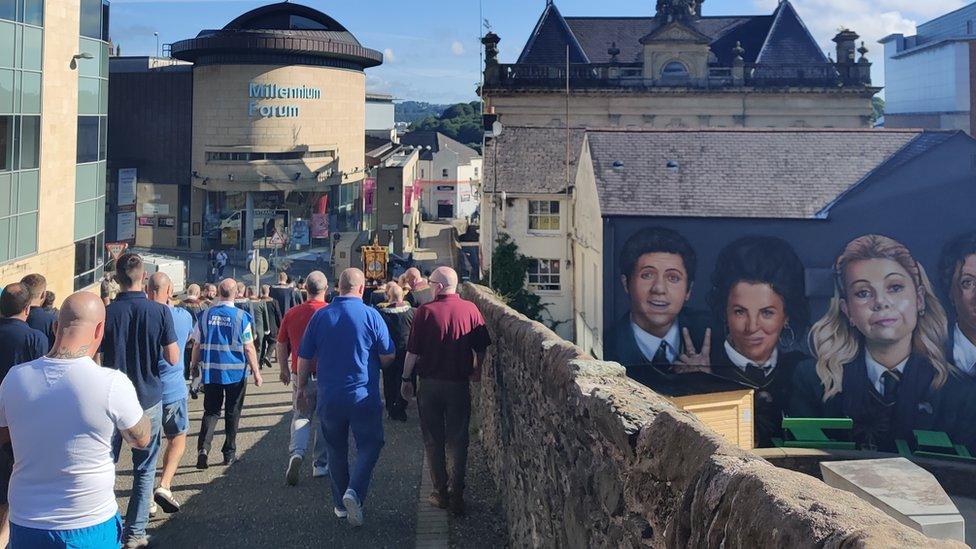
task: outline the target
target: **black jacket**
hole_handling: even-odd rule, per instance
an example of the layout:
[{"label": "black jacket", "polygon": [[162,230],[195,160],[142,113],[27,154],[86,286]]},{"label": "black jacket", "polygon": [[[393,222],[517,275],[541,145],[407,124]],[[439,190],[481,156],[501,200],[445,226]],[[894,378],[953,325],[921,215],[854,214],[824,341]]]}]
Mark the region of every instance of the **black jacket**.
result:
[{"label": "black jacket", "polygon": [[914,449],[914,430],[945,431],[955,443],[965,444],[971,448],[976,440],[976,394],[971,381],[952,374],[945,385],[936,391],[930,387],[936,371],[927,360],[913,354],[906,364],[899,387],[897,401],[891,405],[885,405],[882,397],[869,380],[863,351],[855,360],[843,367],[843,391],[823,401],[824,388],[816,372],[816,361],[812,359],[803,362],[796,369],[789,412],[792,417],[848,417],[855,421],[851,438],[862,448],[892,452],[896,451],[894,440],[905,440]]},{"label": "black jacket", "polygon": [[724,342],[715,342],[712,347],[711,360],[712,375],[732,385],[731,389],[754,389],[754,423],[755,443],[756,447],[771,447],[773,438],[782,437],[782,420],[791,402],[794,374],[798,365],[809,357],[800,351],[780,351],[775,368],[765,377],[765,381],[760,384],[755,383],[745,376],[742,370],[733,364],[726,351]]},{"label": "black jacket", "polygon": [[[626,368],[628,376],[661,394],[669,396],[681,396],[730,390],[728,383],[707,374],[676,374],[667,369],[655,367],[641,353],[632,329],[629,312],[616,322],[607,337],[605,355],[605,360],[618,362]],[[707,316],[683,311],[678,318],[679,328],[688,328],[694,344],[700,345],[707,325]],[[681,339],[679,354],[685,351],[683,336]]]}]

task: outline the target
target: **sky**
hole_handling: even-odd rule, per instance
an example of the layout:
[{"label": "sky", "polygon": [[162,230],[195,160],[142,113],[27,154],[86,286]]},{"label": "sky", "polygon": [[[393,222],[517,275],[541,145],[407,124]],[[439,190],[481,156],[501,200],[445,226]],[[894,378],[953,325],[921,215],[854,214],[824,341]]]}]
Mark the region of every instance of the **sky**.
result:
[{"label": "sky", "polygon": [[[324,0],[299,0],[304,4],[329,14],[352,32],[365,46],[385,53],[383,66],[367,69],[367,90],[391,93],[398,99],[445,103],[475,100],[481,62],[479,37],[485,20],[501,38],[500,62],[515,62],[545,5],[545,0],[425,0],[410,2],[387,0],[350,1]],[[830,40],[841,26],[859,32],[870,51],[868,57],[873,63],[873,83],[883,85],[883,57],[877,40],[891,33],[913,34],[916,25],[967,4],[972,0],[791,0],[823,50],[833,53],[834,45]],[[153,55],[156,50],[155,32],[159,33],[159,43],[164,44],[195,36],[202,29],[220,28],[241,13],[270,2],[246,0],[112,0],[110,36],[124,55]],[[655,0],[555,0],[564,16],[653,16]],[[771,14],[779,0],[704,0],[704,15]]]}]

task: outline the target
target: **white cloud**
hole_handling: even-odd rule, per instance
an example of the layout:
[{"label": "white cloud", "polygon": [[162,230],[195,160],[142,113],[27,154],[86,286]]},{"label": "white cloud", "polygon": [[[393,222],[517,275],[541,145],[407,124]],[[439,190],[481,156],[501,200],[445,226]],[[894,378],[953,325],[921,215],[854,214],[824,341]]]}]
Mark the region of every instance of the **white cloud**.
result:
[{"label": "white cloud", "polygon": [[465,49],[463,44],[460,41],[454,40],[451,46],[451,50],[454,55],[459,56],[465,54]]},{"label": "white cloud", "polygon": [[[868,58],[874,64],[872,75],[875,85],[883,85],[883,48],[877,41],[890,34],[897,33],[908,35],[916,34],[916,25],[961,7],[970,0],[791,0],[804,22],[823,49],[834,57],[835,45],[831,40],[840,28],[848,28],[858,33],[869,50]],[[769,14],[776,8],[780,0],[752,0],[756,7]]]},{"label": "white cloud", "polygon": [[384,63],[393,63],[396,61],[396,57],[392,48],[385,48],[383,52],[384,58]]}]

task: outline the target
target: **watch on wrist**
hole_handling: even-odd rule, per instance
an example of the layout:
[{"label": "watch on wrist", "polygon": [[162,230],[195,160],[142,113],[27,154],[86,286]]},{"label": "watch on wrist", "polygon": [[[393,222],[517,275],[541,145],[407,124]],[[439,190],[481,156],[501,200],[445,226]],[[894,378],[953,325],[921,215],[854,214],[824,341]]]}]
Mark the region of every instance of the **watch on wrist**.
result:
[{"label": "watch on wrist", "polygon": [[401,381],[403,382],[410,383],[412,384],[413,382],[412,378],[408,377],[401,377]]}]

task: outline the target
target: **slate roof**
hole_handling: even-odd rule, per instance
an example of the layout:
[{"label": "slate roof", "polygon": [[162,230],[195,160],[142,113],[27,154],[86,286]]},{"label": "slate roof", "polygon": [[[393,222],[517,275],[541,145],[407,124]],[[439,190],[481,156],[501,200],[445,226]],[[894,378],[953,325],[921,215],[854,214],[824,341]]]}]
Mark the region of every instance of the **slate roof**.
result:
[{"label": "slate roof", "polygon": [[[563,17],[554,3],[547,5],[517,61],[520,64],[564,64],[566,43],[571,44],[571,63],[610,63],[610,55],[606,52],[614,42],[620,51],[618,61],[622,63],[641,63],[643,47],[638,40],[659,28],[659,21],[653,17]],[[731,66],[732,50],[740,41],[745,51],[743,58],[748,63],[756,62],[760,57],[767,64],[786,64],[827,63],[826,58],[789,1],[781,2],[772,15],[718,16],[706,16],[696,19],[690,26],[712,39],[710,46],[719,66]]]},{"label": "slate roof", "polygon": [[817,219],[827,207],[873,172],[889,162],[905,161],[901,155],[917,156],[944,141],[943,134],[930,134],[917,130],[827,130],[734,129],[730,130],[670,131],[591,131],[587,133],[603,216],[658,216]]},{"label": "slate roof", "polygon": [[[477,151],[439,132],[430,130],[408,132],[400,137],[401,144],[419,147],[430,147],[430,153],[436,153],[443,149],[451,151],[457,155],[459,164],[469,164],[472,160],[480,157]],[[428,156],[426,152],[421,152],[421,158],[425,160],[429,160]]]},{"label": "slate roof", "polygon": [[[485,146],[483,190],[523,194],[551,194],[566,192],[565,162],[566,154],[566,128],[506,126],[499,137],[489,140]],[[575,179],[579,156],[582,149],[584,130],[580,128],[570,128],[570,176]],[[497,167],[495,162],[497,149]]]}]

